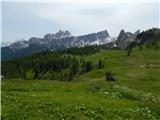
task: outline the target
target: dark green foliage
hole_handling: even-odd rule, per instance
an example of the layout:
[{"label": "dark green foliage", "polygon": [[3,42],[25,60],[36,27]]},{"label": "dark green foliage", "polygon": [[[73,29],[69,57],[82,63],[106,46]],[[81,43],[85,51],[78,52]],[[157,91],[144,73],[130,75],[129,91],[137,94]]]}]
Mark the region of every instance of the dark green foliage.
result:
[{"label": "dark green foliage", "polygon": [[139,46],[139,50],[142,51],[143,50],[143,46],[141,46],[143,45]]},{"label": "dark green foliage", "polygon": [[95,53],[100,52],[100,48],[97,46],[84,46],[86,47],[77,48],[75,47],[67,49],[68,50],[63,50],[62,53],[65,54],[79,55],[83,56],[86,55],[94,54]]},{"label": "dark green foliage", "polygon": [[102,67],[102,60],[100,59],[99,61],[98,68],[101,69]]},{"label": "dark green foliage", "polygon": [[73,72],[71,70],[69,73],[68,81],[71,81],[73,78]]},{"label": "dark green foliage", "polygon": [[83,59],[81,59],[81,66],[82,70],[81,68],[81,73],[87,72],[86,71],[86,61]]},{"label": "dark green foliage", "polygon": [[[87,61],[87,63],[81,56],[80,59],[74,56],[70,55],[64,54],[60,51],[56,51],[58,52],[51,52],[37,53],[33,55],[25,57],[19,58],[13,60],[3,61],[2,64],[2,76],[3,74],[5,78],[20,78],[32,80],[33,79],[45,79],[58,80],[62,80],[71,81],[74,77],[77,74],[81,74],[87,72],[88,72],[93,69],[93,66],[91,61]],[[101,60],[100,67],[103,67],[101,59],[100,62]],[[91,47],[87,48],[87,50]],[[79,50],[81,49],[79,48],[78,48]]]},{"label": "dark green foliage", "polygon": [[115,78],[110,71],[107,71],[106,74],[106,81],[115,81],[116,79]]},{"label": "dark green foliage", "polygon": [[87,72],[91,70],[92,70],[93,66],[92,67],[92,62],[91,61],[87,61],[86,64],[86,70]]},{"label": "dark green foliage", "polygon": [[73,62],[71,66],[71,70],[74,76],[78,71],[79,64],[78,59],[77,61],[75,57],[74,56]]},{"label": "dark green foliage", "polygon": [[127,56],[131,56],[132,52],[132,48],[128,48],[127,51]]},{"label": "dark green foliage", "polygon": [[155,42],[150,42],[146,43],[146,47],[149,48],[154,48],[152,49],[156,50],[160,49],[160,40],[159,42],[157,41],[153,41]]},{"label": "dark green foliage", "polygon": [[71,67],[71,70],[75,75],[78,70],[78,61],[73,57],[62,55],[57,53],[45,52],[46,53],[37,54],[30,56],[12,60],[2,62],[2,75],[3,75],[7,78],[17,78],[32,79],[36,79],[34,78],[41,79],[46,78],[53,79],[57,79],[61,78],[61,72],[62,72],[70,67]]},{"label": "dark green foliage", "polygon": [[104,62],[100,59],[97,66],[98,69],[104,68]]}]

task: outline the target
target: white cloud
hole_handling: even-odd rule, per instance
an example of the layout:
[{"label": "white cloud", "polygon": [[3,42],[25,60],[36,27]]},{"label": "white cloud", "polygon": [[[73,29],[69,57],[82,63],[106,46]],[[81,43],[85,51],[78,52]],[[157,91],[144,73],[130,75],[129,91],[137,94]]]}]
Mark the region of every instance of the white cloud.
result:
[{"label": "white cloud", "polygon": [[158,25],[158,5],[155,3],[113,3],[101,3],[97,4],[91,3],[93,4],[87,3],[88,4],[80,3],[62,3],[64,4],[58,3],[52,3],[50,4],[39,8],[32,11],[33,14],[44,19],[48,19],[54,23],[58,24],[62,27],[67,29],[71,29],[77,31],[77,35],[79,31],[81,33],[90,32],[88,31],[93,32],[102,29],[107,29],[116,30],[116,31],[112,31],[112,34],[116,35],[118,31],[122,28],[129,30],[136,30],[136,28],[144,29],[147,28]]},{"label": "white cloud", "polygon": [[[30,33],[34,32],[38,34],[43,34],[39,32],[52,32],[48,27],[51,26],[54,31],[61,29],[67,29],[71,31],[74,35],[78,35],[85,34],[102,30],[107,29],[109,33],[113,36],[117,36],[120,30],[120,29],[124,29],[128,31],[134,32],[138,29],[144,30],[153,27],[158,26],[159,19],[159,15],[158,8],[157,0],[149,0],[149,2],[137,2],[133,1],[127,2],[123,0],[118,1],[120,2],[92,2],[64,2],[20,2],[16,3],[16,2],[12,3],[8,2],[3,5],[2,13],[4,14],[2,18],[5,29],[4,34],[5,32],[6,39],[10,39],[12,38],[17,39],[16,33],[17,31],[17,35],[23,34],[25,38],[25,31],[28,37],[28,30],[30,30],[29,34]],[[8,25],[10,24],[17,24],[14,29]],[[15,33],[15,37],[11,34],[9,35],[9,30],[10,33]],[[34,29],[35,26],[42,29]],[[23,33],[19,30],[24,30]],[[47,28],[43,27],[43,26],[47,26]],[[28,26],[26,25],[28,21]],[[43,25],[42,27],[38,25]],[[21,26],[18,24],[21,23]]]}]

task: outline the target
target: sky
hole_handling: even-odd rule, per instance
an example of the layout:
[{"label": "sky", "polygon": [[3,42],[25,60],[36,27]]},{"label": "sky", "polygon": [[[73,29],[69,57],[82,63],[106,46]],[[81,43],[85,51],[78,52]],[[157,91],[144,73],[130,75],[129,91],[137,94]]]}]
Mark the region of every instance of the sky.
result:
[{"label": "sky", "polygon": [[135,32],[138,28],[142,31],[154,27],[159,27],[159,5],[157,0],[141,1],[135,0],[133,1],[129,0],[121,1],[123,0],[115,1],[116,0],[105,2],[107,1],[97,1],[93,2],[89,1],[87,2],[83,0],[78,2],[70,1],[67,2],[61,1],[50,2],[49,0],[46,2],[42,1],[38,1],[32,2],[23,0],[23,2],[13,0],[12,2],[7,1],[3,1],[1,5],[1,9],[2,41],[11,43],[15,41],[23,39],[27,40],[31,37],[42,37],[48,33],[54,33],[60,30],[68,30],[75,36],[87,34],[105,30],[109,32],[110,36],[117,37],[121,29],[123,29],[126,31]]}]

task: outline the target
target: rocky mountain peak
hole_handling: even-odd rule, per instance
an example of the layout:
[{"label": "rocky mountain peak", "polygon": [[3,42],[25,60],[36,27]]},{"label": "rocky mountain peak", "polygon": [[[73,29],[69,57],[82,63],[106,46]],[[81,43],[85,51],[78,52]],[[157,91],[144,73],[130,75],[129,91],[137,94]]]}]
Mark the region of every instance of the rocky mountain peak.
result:
[{"label": "rocky mountain peak", "polygon": [[126,32],[122,29],[119,34],[117,40],[120,41],[126,38],[127,36]]},{"label": "rocky mountain peak", "polygon": [[71,32],[67,30],[63,33],[69,37],[71,37],[73,35],[70,33]]},{"label": "rocky mountain peak", "polygon": [[125,33],[124,29],[121,29],[120,34],[125,34]]},{"label": "rocky mountain peak", "polygon": [[140,30],[139,28],[136,32],[135,30],[135,32],[136,37],[139,33],[140,35]]},{"label": "rocky mountain peak", "polygon": [[59,31],[54,34],[55,33],[49,33],[44,36],[44,39],[50,40],[57,39],[61,39],[66,37],[70,37],[73,35],[67,30],[64,31],[60,30]]},{"label": "rocky mountain peak", "polygon": [[45,35],[44,38],[45,39],[49,39],[50,40],[54,39],[54,35],[55,37],[54,33],[49,33]]},{"label": "rocky mountain peak", "polygon": [[97,33],[99,35],[105,37],[109,37],[110,36],[107,30],[103,30],[105,31],[101,31]]},{"label": "rocky mountain peak", "polygon": [[19,40],[9,46],[10,48],[15,49],[19,49],[23,48],[28,47],[28,42],[23,39],[21,40]]},{"label": "rocky mountain peak", "polygon": [[119,34],[117,38],[116,45],[118,48],[123,49],[127,48],[130,43],[135,40],[136,35],[135,34],[130,32],[126,32],[122,29]]},{"label": "rocky mountain peak", "polygon": [[[95,33],[88,34],[86,35],[76,36],[72,36],[72,34],[67,30],[64,31],[60,30],[56,33],[51,33],[45,34],[43,38],[33,37],[32,36],[29,40],[22,42],[18,42],[10,46],[7,47],[9,48],[4,48],[10,50],[11,53],[17,54],[17,56],[21,56],[23,53],[23,55],[27,55],[38,52],[46,51],[51,50],[55,50],[66,49],[72,47],[81,47],[89,45],[102,45],[110,42],[113,40],[111,36],[110,38],[108,31],[106,30]],[[8,54],[9,56],[7,57],[10,57],[10,54]],[[24,50],[21,50],[22,49]],[[5,55],[5,52],[4,53]]]},{"label": "rocky mountain peak", "polygon": [[71,37],[73,35],[68,31],[67,30],[65,31],[60,30],[56,33],[55,34],[55,38],[57,39],[61,39],[67,37]]}]

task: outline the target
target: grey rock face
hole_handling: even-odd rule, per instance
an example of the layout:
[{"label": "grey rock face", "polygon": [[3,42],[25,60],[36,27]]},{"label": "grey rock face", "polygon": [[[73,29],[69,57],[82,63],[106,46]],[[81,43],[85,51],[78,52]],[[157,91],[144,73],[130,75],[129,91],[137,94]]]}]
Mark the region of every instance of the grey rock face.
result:
[{"label": "grey rock face", "polygon": [[47,40],[60,39],[67,37],[72,37],[72,34],[68,31],[63,31],[59,30],[58,32],[54,34],[55,33],[49,33],[44,36],[44,39]]},{"label": "grey rock face", "polygon": [[[121,39],[119,37],[117,38],[118,39],[117,41],[117,44],[116,44],[119,48],[124,49],[128,47],[128,46],[132,41],[134,41],[135,38],[137,36],[129,32],[126,33],[124,33],[124,35],[121,37]],[[120,39],[120,40],[119,39]],[[119,41],[118,41],[119,40]]]},{"label": "grey rock face", "polygon": [[54,36],[56,37],[53,39],[61,39],[67,37],[71,37],[73,35],[68,31],[63,31],[59,30],[57,33],[56,32]]},{"label": "grey rock face", "polygon": [[8,42],[3,42],[2,40],[1,45],[1,47],[6,47],[10,45],[12,43]]},{"label": "grey rock face", "polygon": [[139,34],[140,30],[138,30],[134,33],[128,32],[126,32],[122,29],[119,34],[116,40],[105,45],[104,46],[105,48],[110,49],[125,49],[134,41],[135,41],[137,35]]},{"label": "grey rock face", "polygon": [[[63,47],[67,48],[72,47],[82,47],[88,45],[98,45],[107,43],[111,41],[111,39],[107,31],[107,30],[96,33],[88,34],[89,35],[78,36],[74,36],[76,37],[72,36],[72,34],[68,31],[61,31],[61,30],[57,32],[58,33],[52,34],[50,33],[45,35],[44,38],[39,38],[33,37],[28,40],[30,41],[25,41],[25,44],[28,44],[28,46],[32,44],[43,45],[48,48],[59,49],[57,48],[61,49],[59,48]],[[12,48],[17,49],[16,46],[17,46],[19,49],[21,45],[24,46],[22,41],[17,43],[12,44],[11,46],[15,46]],[[17,45],[13,45],[15,44]]]},{"label": "grey rock face", "polygon": [[17,49],[26,48],[28,47],[28,42],[23,40],[24,41],[18,41],[10,45],[9,48],[13,49]]},{"label": "grey rock face", "polygon": [[117,40],[115,44],[117,45],[115,46],[121,49],[124,49],[128,47],[132,41],[134,41],[137,35],[133,33],[129,32],[125,32],[124,30],[121,30],[117,38]]},{"label": "grey rock face", "polygon": [[126,32],[122,29],[119,34],[117,38],[117,41],[122,41],[127,38],[127,36]]},{"label": "grey rock face", "polygon": [[135,32],[136,37],[139,33],[140,35],[140,30],[138,29],[139,30],[135,31]]},{"label": "grey rock face", "polygon": [[[43,51],[48,50],[54,50],[65,49],[71,47],[82,47],[88,45],[102,45],[108,43],[112,41],[112,39],[109,35],[107,31],[108,30],[101,31],[97,33],[92,33],[87,35],[77,36],[72,36],[72,34],[68,31],[63,31],[59,30],[58,32],[54,34],[55,33],[49,33],[47,34],[42,38],[33,37],[26,41],[27,40],[19,41],[14,43],[9,46],[9,51],[13,50],[15,54],[18,53],[25,55],[27,53],[28,55],[34,53]],[[9,52],[8,53],[10,56]],[[7,49],[6,47],[5,49]],[[3,50],[2,51],[3,53]],[[24,53],[21,53],[22,52]]]}]

